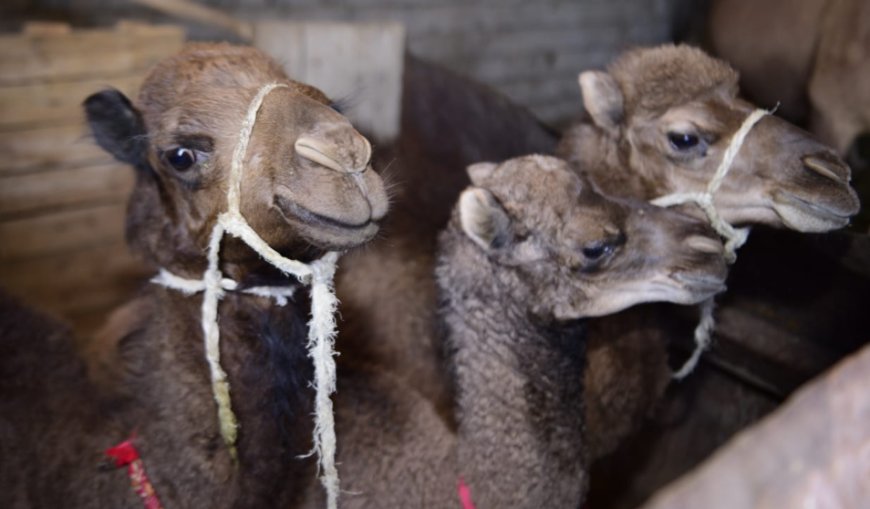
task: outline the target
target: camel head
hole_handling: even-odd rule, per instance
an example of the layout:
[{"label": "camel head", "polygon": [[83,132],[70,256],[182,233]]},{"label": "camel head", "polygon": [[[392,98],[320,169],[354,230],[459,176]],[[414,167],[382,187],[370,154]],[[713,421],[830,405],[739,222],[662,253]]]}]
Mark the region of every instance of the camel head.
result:
[{"label": "camel head", "polygon": [[[240,211],[250,225],[270,245],[285,256],[308,260],[328,250],[352,248],[373,238],[388,207],[384,185],[370,165],[371,146],[331,104],[318,89],[290,80],[275,63],[257,49],[220,44],[191,44],[177,55],[158,64],[145,80],[135,105],[118,91],[110,90],[91,95],[83,104],[97,142],[118,159],[136,166],[137,178],[128,208],[127,237],[132,247],[153,262],[186,274],[202,271],[208,240],[218,215],[227,210],[227,194],[231,162],[250,103],[262,86],[276,82],[284,85],[266,95],[256,119],[242,163]],[[257,256],[234,239],[223,244],[222,260],[237,264]]]},{"label": "camel head", "polygon": [[[600,168],[600,153],[609,158],[609,173],[622,168],[632,171],[630,175],[609,176],[605,173],[590,176],[602,189],[617,196],[629,195],[647,200],[675,192],[703,192],[714,174],[734,134],[756,106],[738,98],[737,73],[726,64],[688,46],[667,46],[629,51],[616,60],[606,72],[590,71],[581,73],[579,79],[584,105],[593,122],[574,129],[562,142],[559,153],[584,167]],[[752,128],[713,201],[726,221],[735,224],[763,224],[806,232],[820,232],[843,227],[859,209],[857,195],[850,186],[850,170],[834,150],[817,141],[809,134],[774,116],[765,116]]]},{"label": "camel head", "polygon": [[488,267],[509,299],[529,307],[532,314],[547,319],[565,320],[613,313],[641,302],[662,301],[686,304],[698,303],[722,290],[726,272],[721,243],[704,221],[643,203],[609,199],[599,194],[561,159],[545,156],[524,156],[500,164],[480,163],[470,166],[468,171],[473,185],[461,194],[452,229],[460,229],[467,238],[466,262]]}]

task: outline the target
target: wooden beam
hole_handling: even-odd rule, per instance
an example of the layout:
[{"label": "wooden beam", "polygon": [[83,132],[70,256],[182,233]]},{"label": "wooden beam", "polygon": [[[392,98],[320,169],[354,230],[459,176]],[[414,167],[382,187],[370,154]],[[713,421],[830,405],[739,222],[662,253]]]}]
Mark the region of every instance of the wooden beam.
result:
[{"label": "wooden beam", "polygon": [[0,222],[0,263],[20,262],[30,258],[58,255],[75,251],[87,246],[123,242],[126,205],[126,201],[115,202],[82,208],[38,215],[21,219]]},{"label": "wooden beam", "polygon": [[126,24],[112,30],[79,30],[69,33],[40,32],[0,36],[0,86],[22,85],[32,83],[64,82],[100,78],[105,79],[137,71],[142,74],[161,59],[179,50],[184,43],[184,32],[181,28],[172,26],[138,26]]},{"label": "wooden beam", "polygon": [[110,163],[103,165],[99,165],[7,176],[0,176],[0,221],[6,221],[88,204],[115,203],[126,199],[132,189],[134,180],[134,169],[119,163]]},{"label": "wooden beam", "polygon": [[102,165],[111,163],[113,158],[95,144],[88,127],[79,119],[69,124],[55,124],[22,130],[0,131],[0,154],[4,154],[0,161],[0,177],[13,174],[81,166],[86,165]]}]

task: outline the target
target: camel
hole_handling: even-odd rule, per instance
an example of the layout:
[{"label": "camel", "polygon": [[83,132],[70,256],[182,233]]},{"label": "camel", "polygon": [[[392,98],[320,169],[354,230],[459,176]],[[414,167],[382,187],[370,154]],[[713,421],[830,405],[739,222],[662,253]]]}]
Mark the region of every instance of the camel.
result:
[{"label": "camel", "polygon": [[[771,105],[780,102],[783,115],[791,120],[807,124],[809,129],[844,156],[860,135],[870,134],[870,97],[867,85],[870,80],[870,52],[870,7],[864,0],[831,0],[769,1],[760,6],[755,2],[744,0],[717,0],[711,4],[707,27],[710,50],[736,67],[741,72],[741,83],[746,93],[753,99]],[[864,147],[863,165],[870,163],[870,156]]]},{"label": "camel", "polygon": [[[605,194],[651,200],[671,192],[698,192],[704,189],[712,176],[732,135],[755,107],[737,96],[737,73],[728,65],[691,46],[665,46],[626,52],[609,66],[608,72],[590,71],[581,73],[579,80],[585,108],[592,120],[568,129],[556,152],[577,164]],[[773,116],[766,116],[753,128],[716,196],[714,203],[725,220],[733,224],[759,224],[805,232],[825,232],[845,226],[860,207],[856,194],[850,186],[850,169],[833,150],[790,124]],[[612,168],[632,168],[614,175]]]},{"label": "camel", "polygon": [[[100,363],[86,364],[61,326],[4,298],[0,307],[0,475],[0,507],[142,507],[124,471],[106,465],[104,451],[130,436],[155,493],[165,507],[287,507],[300,497],[298,488],[314,474],[314,461],[298,457],[311,449],[313,394],[309,386],[313,368],[305,350],[310,301],[301,283],[278,272],[238,239],[226,237],[221,246],[220,271],[237,285],[226,289],[218,310],[222,365],[231,384],[230,398],[239,426],[235,460],[221,436],[202,339],[202,297],[152,283],[122,309],[126,320],[99,359],[112,369],[99,372]],[[251,99],[269,82],[282,84],[266,95],[253,126],[247,151],[241,154],[244,174],[240,190],[241,211],[252,228],[281,255],[308,263],[328,251],[356,248],[375,236],[388,207],[384,184],[369,163],[371,147],[318,89],[290,80],[276,64],[256,49],[222,44],[193,44],[158,65],[147,76],[135,104],[118,91],[108,90],[92,95],[83,103],[94,138],[103,149],[136,169],[136,183],[129,200],[125,234],[132,249],[149,263],[184,278],[197,279],[207,267],[205,254],[212,228],[227,202],[228,170]],[[270,297],[247,292],[264,285],[299,291],[283,305]]]},{"label": "camel", "polygon": [[[455,200],[467,180],[454,169],[481,159],[495,159],[554,150],[554,137],[529,114],[486,88],[414,59],[406,63],[402,135],[395,152],[384,157],[388,161],[396,160],[394,175],[410,184],[397,195],[392,223],[385,226],[385,237],[345,259],[344,270],[339,273],[338,286],[347,327],[343,336],[344,359],[359,358],[393,371],[395,376],[434,402],[437,414],[453,427],[450,389],[439,366],[442,349],[436,323],[437,296],[433,279],[435,232],[449,217],[444,205]],[[736,75],[724,64],[686,47],[666,47],[632,52],[632,61],[669,56],[684,67],[673,69],[682,86],[632,90],[651,94],[701,116],[710,104],[703,121],[719,126],[718,141],[706,149],[710,156],[694,162],[672,157],[644,146],[629,153],[629,130],[599,128],[593,121],[574,128],[561,143],[560,153],[570,155],[600,188],[649,200],[676,190],[702,190],[714,171],[722,148],[752,106],[734,96]],[[778,119],[767,116],[754,127],[716,198],[719,209],[728,221],[760,221],[773,226],[803,229],[835,228],[843,224],[858,206],[848,182],[848,168],[831,150],[812,139],[809,135]],[[588,368],[585,375],[587,443],[592,458],[603,456],[623,441],[655,408],[670,379],[665,341],[676,334],[691,335],[691,329],[662,321],[663,314],[640,308],[629,310],[619,319],[597,319],[588,321]],[[802,199],[835,210],[788,207]],[[763,155],[752,147],[758,143],[766,147]],[[711,102],[691,103],[696,95]],[[382,262],[390,264],[390,271],[380,270]],[[371,304],[371,295],[378,295],[377,306]],[[581,156],[602,161],[577,161]],[[455,129],[460,117],[463,129]]]},{"label": "camel", "polygon": [[[674,192],[701,192],[715,171],[732,136],[755,107],[737,96],[737,73],[726,64],[692,47],[667,45],[655,48],[633,50],[622,55],[604,71],[581,72],[579,82],[589,120],[569,129],[560,142],[556,153],[573,162],[605,194],[649,200]],[[754,126],[713,200],[723,220],[740,225],[756,224],[807,232],[829,231],[844,226],[859,209],[858,197],[850,186],[850,169],[833,150],[778,117],[766,116]],[[625,315],[595,321],[590,326],[590,364],[586,387],[598,396],[589,398],[588,422],[594,456],[607,454],[654,409],[669,380],[665,344],[672,335],[664,326],[660,310],[637,308]],[[609,341],[596,342],[598,327]],[[690,214],[699,209],[683,207]]]},{"label": "camel", "polygon": [[457,478],[462,477],[477,507],[580,507],[587,484],[583,415],[584,318],[609,314],[641,302],[658,301],[693,304],[721,290],[726,272],[722,244],[705,222],[647,204],[604,198],[563,162],[553,157],[532,155],[500,163],[478,163],[467,168],[473,185],[462,192],[446,229],[440,235],[435,275],[441,304],[437,313],[449,352],[447,362],[455,385],[456,431],[442,421],[431,402],[390,374],[362,366],[349,376],[342,375],[336,402],[338,428],[343,440],[338,453],[346,488],[345,507],[448,507],[458,505]]}]

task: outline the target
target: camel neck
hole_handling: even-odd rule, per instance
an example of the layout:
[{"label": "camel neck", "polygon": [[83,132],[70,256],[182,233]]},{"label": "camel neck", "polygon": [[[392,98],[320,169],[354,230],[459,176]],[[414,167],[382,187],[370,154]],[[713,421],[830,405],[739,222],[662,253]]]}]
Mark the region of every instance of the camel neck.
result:
[{"label": "camel neck", "polygon": [[562,139],[557,150],[558,155],[568,160],[578,168],[593,184],[603,194],[616,197],[627,197],[648,200],[658,197],[661,191],[648,184],[648,179],[638,177],[637,172],[644,172],[645,161],[643,157],[637,157],[633,152],[630,141],[606,132],[591,123],[581,123],[571,128]]},{"label": "camel neck", "polygon": [[[313,392],[309,388],[312,366],[305,349],[309,304],[304,291],[284,306],[278,306],[271,299],[233,292],[226,294],[219,304],[218,317],[223,337],[221,355],[231,387],[231,398],[239,421],[238,462],[232,461],[220,435],[202,341],[201,312],[202,295],[185,296],[178,291],[155,286],[149,288],[151,320],[144,320],[144,330],[122,346],[121,357],[125,357],[125,350],[136,350],[138,365],[130,385],[140,388],[134,397],[140,410],[134,424],[138,433],[138,446],[155,487],[166,506],[224,506],[226,500],[247,500],[243,506],[260,507],[272,504],[276,498],[288,500],[294,491],[292,480],[303,469],[310,467],[309,462],[296,459],[310,449]],[[190,494],[178,493],[171,487],[182,481],[175,479],[178,471],[189,472],[198,479],[213,480],[199,490],[196,501],[183,499]]]},{"label": "camel neck", "polygon": [[471,488],[475,503],[483,507],[539,507],[541,501],[559,501],[552,506],[578,507],[586,486],[582,388],[585,341],[582,322],[554,324],[535,320],[522,308],[528,303],[506,302],[497,286],[482,269],[479,280],[451,281],[442,276],[440,282],[445,304],[442,310],[456,386],[459,472]]}]

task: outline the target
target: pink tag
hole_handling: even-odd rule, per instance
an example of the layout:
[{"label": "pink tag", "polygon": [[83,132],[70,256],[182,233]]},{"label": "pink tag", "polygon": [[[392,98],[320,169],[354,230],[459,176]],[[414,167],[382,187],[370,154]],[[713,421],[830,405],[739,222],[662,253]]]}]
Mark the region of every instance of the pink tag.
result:
[{"label": "pink tag", "polygon": [[464,482],[463,478],[459,476],[457,486],[457,492],[462,505],[462,509],[475,509],[471,496],[470,489]]}]

